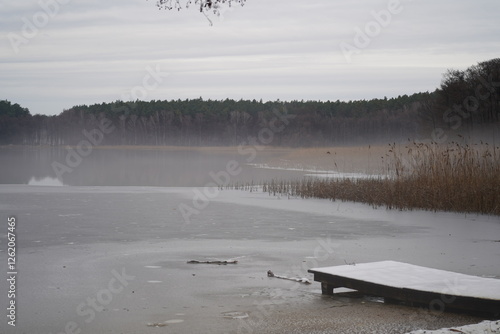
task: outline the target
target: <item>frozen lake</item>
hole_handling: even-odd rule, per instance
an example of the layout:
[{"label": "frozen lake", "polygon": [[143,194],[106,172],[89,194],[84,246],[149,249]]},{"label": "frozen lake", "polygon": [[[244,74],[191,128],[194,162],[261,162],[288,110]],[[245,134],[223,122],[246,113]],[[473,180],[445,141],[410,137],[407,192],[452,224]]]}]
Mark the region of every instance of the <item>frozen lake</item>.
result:
[{"label": "frozen lake", "polygon": [[[333,326],[342,320],[335,317],[341,314],[355,322],[358,330],[361,317],[367,330],[377,328],[386,333],[401,333],[420,328],[437,328],[474,322],[480,318],[445,313],[431,316],[415,308],[384,304],[367,298],[323,297],[318,283],[307,285],[266,277],[269,268],[277,274],[313,278],[306,270],[315,267],[386,260],[393,260],[480,276],[500,277],[500,225],[497,217],[444,213],[388,211],[358,204],[273,197],[263,193],[186,187],[60,187],[17,185],[1,185],[0,190],[0,219],[5,222],[11,214],[17,217],[18,296],[18,324],[14,332],[2,318],[0,331],[7,333],[59,333],[69,329],[81,329],[81,333],[156,333],[164,331],[178,333],[276,333],[303,326],[303,333]],[[185,261],[192,260],[216,260],[238,259],[238,265],[192,265]],[[7,263],[5,236],[2,237],[0,263]],[[0,285],[2,298],[7,294],[7,284],[4,279]],[[212,194],[209,201],[200,200],[200,194]],[[187,221],[185,212],[191,212]]]},{"label": "frozen lake", "polygon": [[[322,200],[273,197],[258,191],[221,190],[204,186],[229,175],[230,183],[256,183],[274,178],[296,179],[320,173],[329,176],[333,161],[322,149],[303,151],[280,149],[246,149],[240,152],[235,148],[200,149],[188,148],[97,149],[77,163],[67,157],[68,149],[31,149],[1,148],[0,153],[0,218],[4,230],[0,232],[0,261],[7,276],[7,222],[9,217],[16,216],[17,292],[17,327],[8,326],[6,316],[0,322],[1,333],[188,333],[374,333],[401,333],[422,328],[434,329],[478,322],[481,318],[380,303],[380,299],[348,295],[323,297],[318,283],[307,285],[266,277],[268,269],[279,275],[311,278],[308,268],[388,260],[398,261],[474,275],[500,278],[500,223],[498,217],[446,213],[389,211],[358,204]],[[345,167],[342,172],[359,177],[374,158],[358,158],[358,163],[336,155],[336,163]],[[190,260],[239,260],[237,265],[186,264]],[[2,302],[8,294],[8,281],[1,280],[0,294]],[[57,178],[54,163],[67,166]],[[461,282],[450,282],[452,289]],[[317,168],[311,164],[320,161]]]}]

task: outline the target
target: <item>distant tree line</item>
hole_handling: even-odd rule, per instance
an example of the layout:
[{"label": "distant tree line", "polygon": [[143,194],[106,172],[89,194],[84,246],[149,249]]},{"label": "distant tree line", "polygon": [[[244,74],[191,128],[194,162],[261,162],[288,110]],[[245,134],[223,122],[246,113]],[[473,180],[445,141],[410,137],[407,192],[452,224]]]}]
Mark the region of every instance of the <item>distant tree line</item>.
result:
[{"label": "distant tree line", "polygon": [[401,96],[397,98],[342,102],[299,101],[283,102],[279,101],[267,102],[252,100],[207,100],[199,99],[143,102],[118,102],[76,106],[56,116],[50,116],[22,114],[0,114],[1,144],[52,145],[75,145],[83,139],[83,130],[90,131],[99,128],[100,121],[104,118],[113,124],[113,129],[101,140],[100,145],[238,145],[259,134],[262,129],[272,129],[274,120],[279,114],[293,115],[290,122],[281,131],[273,133],[270,145],[293,146],[309,146],[384,141],[390,138],[400,138],[418,135],[419,125],[416,118],[420,105],[430,98],[431,93],[421,93],[410,96]]},{"label": "distant tree line", "polygon": [[494,59],[471,67],[464,71],[450,70],[444,75],[440,88],[433,92],[419,93],[391,98],[351,101],[291,101],[221,100],[188,99],[188,100],[117,102],[75,106],[55,116],[31,115],[28,110],[8,101],[0,101],[0,144],[47,145],[76,145],[85,138],[83,133],[97,129],[104,118],[113,125],[98,143],[101,145],[195,145],[199,146],[222,145],[238,145],[259,134],[264,129],[272,129],[277,114],[293,115],[293,119],[281,130],[275,132],[269,145],[286,146],[314,146],[377,143],[410,139],[427,138],[436,128],[463,133],[488,126],[498,129],[500,113],[500,59]]},{"label": "distant tree line", "polygon": [[21,107],[18,103],[13,104],[9,101],[5,100],[0,100],[0,144],[12,144],[25,143],[26,139],[30,137],[30,132],[33,125],[33,120],[28,109]]},{"label": "distant tree line", "polygon": [[431,106],[432,108],[427,114],[431,114],[432,124],[440,124],[454,130],[466,130],[473,131],[475,127],[480,127],[486,124],[497,124],[500,120],[500,57],[489,61],[481,62],[463,71],[455,70],[448,70],[443,76],[442,82],[440,87],[437,91],[436,97]]}]

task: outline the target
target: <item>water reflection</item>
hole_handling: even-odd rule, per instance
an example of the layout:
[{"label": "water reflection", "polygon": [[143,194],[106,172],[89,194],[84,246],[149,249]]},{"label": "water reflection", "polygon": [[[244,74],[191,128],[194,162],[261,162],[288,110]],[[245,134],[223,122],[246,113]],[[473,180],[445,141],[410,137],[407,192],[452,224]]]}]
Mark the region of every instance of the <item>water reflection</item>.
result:
[{"label": "water reflection", "polygon": [[40,179],[38,178],[33,177],[29,180],[28,185],[47,186],[64,186],[64,184],[59,179],[51,177],[45,177]]},{"label": "water reflection", "polygon": [[[238,154],[237,148],[216,148],[212,149],[182,148],[153,148],[149,149],[141,148],[94,148],[90,154],[80,159],[76,159],[68,153],[72,150],[68,148],[0,148],[0,184],[23,184],[59,186],[63,185],[82,186],[204,186],[217,180],[225,182],[228,175],[227,171],[229,161],[234,172],[230,176],[230,183],[256,183],[273,178],[291,178],[295,179],[303,177],[305,171],[269,170],[254,167],[248,164],[249,156]],[[250,162],[255,163],[265,163],[270,157],[274,158],[281,153],[275,151],[269,152],[263,150]]]}]

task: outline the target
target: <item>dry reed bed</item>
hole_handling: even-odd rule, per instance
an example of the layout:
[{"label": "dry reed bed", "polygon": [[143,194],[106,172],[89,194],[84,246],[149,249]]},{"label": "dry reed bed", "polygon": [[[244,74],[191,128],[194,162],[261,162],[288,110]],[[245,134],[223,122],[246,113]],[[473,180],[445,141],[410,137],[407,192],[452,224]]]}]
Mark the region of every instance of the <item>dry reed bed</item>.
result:
[{"label": "dry reed bed", "polygon": [[[492,147],[487,144],[475,145],[465,145],[454,143],[447,145],[412,143],[404,147],[399,147],[394,144],[390,145],[385,158],[387,175],[368,179],[322,179],[312,177],[294,181],[286,180],[272,180],[263,184],[263,191],[275,195],[309,198],[324,198],[333,200],[352,201],[401,210],[421,209],[437,211],[448,211],[500,215],[500,153],[498,147]],[[252,186],[236,185],[235,188],[253,189]]]}]

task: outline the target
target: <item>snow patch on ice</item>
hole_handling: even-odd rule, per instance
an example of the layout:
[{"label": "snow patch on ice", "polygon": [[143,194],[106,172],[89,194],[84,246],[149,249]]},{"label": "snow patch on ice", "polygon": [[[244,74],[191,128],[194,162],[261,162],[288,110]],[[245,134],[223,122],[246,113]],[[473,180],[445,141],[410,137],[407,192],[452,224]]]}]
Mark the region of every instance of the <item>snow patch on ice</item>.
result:
[{"label": "snow patch on ice", "polygon": [[448,334],[451,332],[455,332],[469,334],[477,334],[496,333],[500,333],[500,320],[498,321],[484,321],[478,324],[474,324],[451,328],[445,328],[437,330],[417,330],[405,334]]},{"label": "snow patch on ice", "polygon": [[260,169],[278,170],[287,171],[292,171],[308,173],[303,176],[317,177],[322,178],[343,178],[358,179],[377,178],[383,176],[377,175],[373,175],[362,173],[346,173],[340,172],[333,170],[324,170],[312,168],[296,167],[282,167],[270,166],[267,164],[248,164],[249,166]]},{"label": "snow patch on ice", "polygon": [[249,166],[260,169],[280,170],[293,171],[307,172],[316,173],[336,173],[336,171],[328,170],[321,170],[308,168],[304,168],[280,167],[270,166],[267,164],[248,164]]},{"label": "snow patch on ice", "polygon": [[342,179],[346,178],[351,179],[374,179],[382,177],[378,175],[372,175],[361,173],[349,173],[333,172],[329,172],[327,173],[311,173],[305,174],[305,176],[321,178],[327,178]]},{"label": "snow patch on ice", "polygon": [[249,317],[249,316],[246,312],[234,311],[229,311],[231,312],[226,312],[222,313],[222,314],[224,318],[233,319],[245,319]]},{"label": "snow patch on ice", "polygon": [[168,320],[163,323],[167,324],[175,324],[184,322],[184,320],[182,319],[170,319],[172,320]]}]

